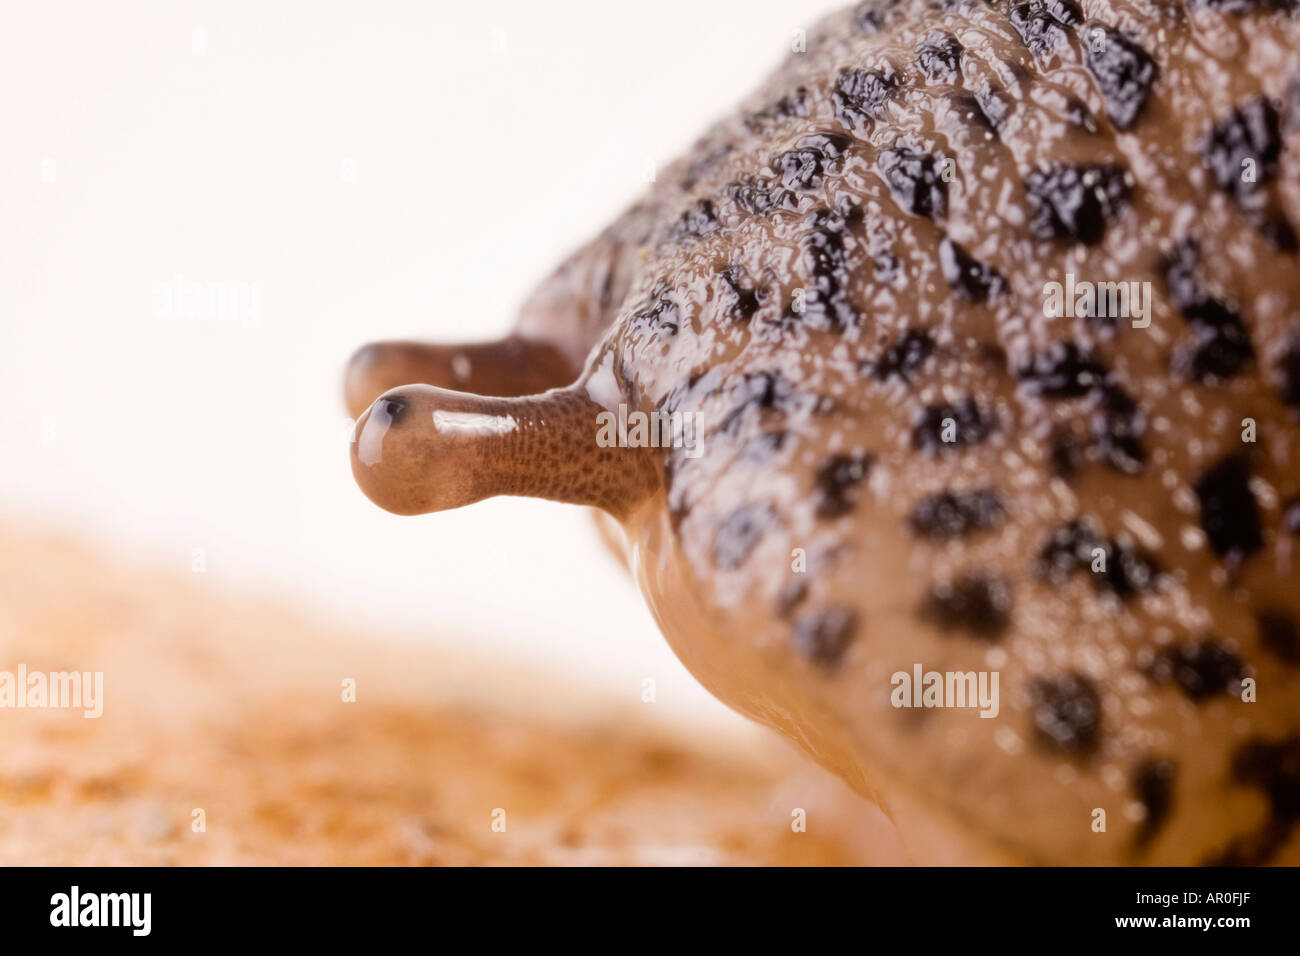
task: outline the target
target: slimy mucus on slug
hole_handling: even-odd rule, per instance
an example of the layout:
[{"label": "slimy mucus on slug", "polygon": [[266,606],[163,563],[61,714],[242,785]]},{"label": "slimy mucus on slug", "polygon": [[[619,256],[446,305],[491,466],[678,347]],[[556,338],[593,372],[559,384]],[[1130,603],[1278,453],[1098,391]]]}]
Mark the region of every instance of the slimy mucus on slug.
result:
[{"label": "slimy mucus on slug", "polygon": [[[919,860],[1169,864],[1297,862],[1300,857],[1300,299],[1293,223],[1300,214],[1300,23],[1275,4],[1117,0],[1010,3],[903,0],[848,9],[823,21],[762,89],[704,135],[637,204],[540,287],[511,337],[493,346],[386,347],[361,353],[349,373],[349,405],[359,414],[352,468],[364,491],[383,506],[406,515],[460,506],[493,494],[523,494],[597,506],[623,523],[646,599],[679,658],[721,700],[780,731],[888,810]],[[941,673],[998,672],[1001,701],[991,720],[963,708],[894,708],[890,675],[919,667]],[[1091,282],[1151,282],[1149,328],[1099,316],[1043,316],[1043,289],[1069,275]],[[703,424],[703,454],[691,458],[678,447],[605,447],[596,441],[596,415],[621,405],[645,413],[693,413]]]}]

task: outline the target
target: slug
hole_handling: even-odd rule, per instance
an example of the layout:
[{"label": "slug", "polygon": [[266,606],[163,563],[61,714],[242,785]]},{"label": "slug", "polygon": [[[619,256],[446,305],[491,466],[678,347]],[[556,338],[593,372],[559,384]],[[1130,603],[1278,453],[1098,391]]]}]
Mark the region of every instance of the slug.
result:
[{"label": "slug", "polygon": [[347,371],[354,475],[371,500],[402,515],[459,507],[497,493],[593,505],[621,524],[636,578],[671,647],[702,684],[728,705],[785,735],[888,812],[918,863],[1249,864],[1300,862],[1300,297],[1294,223],[1300,220],[1300,28],[1292,0],[868,0],[811,28],[772,78],[666,171],[639,202],[538,288],[509,339],[465,347],[384,343],[361,350]]}]

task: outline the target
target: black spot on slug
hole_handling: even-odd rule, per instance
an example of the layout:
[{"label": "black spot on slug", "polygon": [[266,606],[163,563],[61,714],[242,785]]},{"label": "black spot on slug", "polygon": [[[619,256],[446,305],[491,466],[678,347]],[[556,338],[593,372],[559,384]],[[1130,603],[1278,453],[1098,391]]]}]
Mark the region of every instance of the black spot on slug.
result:
[{"label": "black spot on slug", "polygon": [[1170,760],[1148,758],[1139,764],[1133,774],[1132,789],[1146,812],[1134,837],[1135,848],[1140,849],[1149,844],[1165,823],[1172,808],[1173,798],[1173,785],[1177,766]]},{"label": "black spot on slug", "polygon": [[1053,584],[1060,585],[1076,572],[1084,568],[1090,568],[1094,558],[1093,550],[1103,546],[1099,535],[1091,522],[1084,519],[1077,519],[1053,531],[1040,551],[1036,572]]},{"label": "black spot on slug", "polygon": [[782,118],[807,117],[811,112],[811,101],[807,89],[801,85],[788,94],[783,95],[776,103],[773,108],[776,115]]},{"label": "black spot on slug", "polygon": [[1243,663],[1238,655],[1212,637],[1178,644],[1159,651],[1140,661],[1142,668],[1152,680],[1158,683],[1174,682],[1191,699],[1198,702],[1228,692],[1238,692],[1244,668]]},{"label": "black spot on slug", "polygon": [[778,209],[793,210],[797,208],[797,199],[792,192],[773,182],[760,179],[752,175],[745,175],[727,186],[728,196],[743,210],[753,215],[766,215]]},{"label": "black spot on slug", "polygon": [[731,512],[722,522],[715,535],[713,547],[714,563],[723,570],[731,570],[740,566],[748,557],[756,543],[775,518],[775,512],[769,504],[761,503],[740,506]]},{"label": "black spot on slug", "polygon": [[1296,415],[1300,417],[1300,330],[1292,338],[1289,347],[1280,360],[1278,369],[1281,380],[1281,399]]},{"label": "black spot on slug", "polygon": [[838,665],[849,645],[856,635],[858,620],[856,612],[850,608],[832,607],[825,610],[806,612],[797,619],[793,632],[793,645],[799,653],[825,670],[832,670]]},{"label": "black spot on slug", "polygon": [[1259,211],[1252,211],[1250,218],[1267,242],[1272,246],[1282,252],[1294,252],[1300,243],[1294,229],[1283,212],[1273,206]]},{"label": "black spot on slug", "polygon": [[1192,320],[1190,340],[1182,344],[1173,357],[1174,370],[1195,382],[1210,386],[1221,385],[1235,376],[1254,359],[1255,352],[1247,332],[1238,315],[1225,309],[1214,314],[1215,322]]},{"label": "black spot on slug", "polygon": [[912,510],[907,520],[912,533],[921,538],[943,541],[961,538],[977,531],[990,529],[999,524],[1006,514],[1005,506],[1000,495],[993,489],[984,488],[966,492],[943,491],[925,498]]},{"label": "black spot on slug", "polygon": [[1031,207],[1030,231],[1039,239],[1068,238],[1090,246],[1103,238],[1107,221],[1123,207],[1130,195],[1126,170],[1115,164],[1074,165],[1032,170],[1024,180]]},{"label": "black spot on slug", "polygon": [[981,572],[969,572],[952,581],[933,584],[926,593],[918,611],[919,617],[944,631],[963,630],[978,638],[989,641],[998,639],[1009,626],[1012,607],[1012,596],[1009,584],[1001,577]]},{"label": "black spot on slug", "polygon": [[1202,282],[1199,272],[1200,260],[1199,245],[1192,237],[1184,236],[1177,241],[1170,252],[1161,259],[1159,266],[1172,302],[1182,315],[1190,321],[1215,325],[1224,323],[1223,313],[1232,311],[1227,305],[1214,297]]},{"label": "black spot on slug", "polygon": [[1053,474],[1060,478],[1068,480],[1074,477],[1083,465],[1084,457],[1083,450],[1068,429],[1058,426],[1052,432],[1049,448],[1049,461]]},{"label": "black spot on slug", "polygon": [[920,368],[933,352],[935,344],[933,338],[923,330],[909,329],[887,347],[875,361],[866,364],[864,370],[869,372],[877,381],[886,381],[895,376],[904,381],[910,381],[911,375]]},{"label": "black spot on slug", "polygon": [[1083,22],[1083,15],[1081,7],[1073,0],[1042,0],[1043,6],[1056,21],[1067,26],[1076,26]]},{"label": "black spot on slug", "polygon": [[956,403],[926,406],[912,425],[912,445],[917,451],[940,453],[983,442],[991,433],[996,426],[996,415],[978,404],[974,399],[968,397]]},{"label": "black spot on slug", "polygon": [[1200,501],[1201,523],[1211,547],[1216,554],[1234,563],[1241,562],[1264,547],[1259,506],[1249,486],[1249,465],[1243,454],[1225,457],[1197,479],[1193,487]]},{"label": "black spot on slug", "polygon": [[1281,150],[1279,118],[1271,102],[1262,96],[1246,103],[1213,125],[1200,144],[1200,153],[1220,187],[1242,201],[1275,175]]},{"label": "black spot on slug", "polygon": [[868,35],[872,35],[878,32],[884,24],[889,12],[897,0],[863,0],[853,9],[852,22],[856,32]]},{"label": "black spot on slug", "polygon": [[860,316],[848,299],[846,291],[851,278],[847,252],[844,240],[849,220],[844,215],[821,208],[808,218],[809,228],[804,247],[804,262],[812,280],[812,287],[806,297],[804,313],[795,317],[810,326],[836,332],[842,332],[858,324]]},{"label": "black spot on slug", "polygon": [[1294,616],[1284,610],[1276,608],[1267,608],[1257,613],[1256,618],[1261,646],[1284,662],[1294,665],[1300,664],[1300,629]]},{"label": "black spot on slug", "polygon": [[698,238],[708,235],[718,227],[718,218],[713,204],[710,200],[704,199],[698,201],[683,213],[669,230],[669,238],[673,241]]},{"label": "black spot on slug", "polygon": [[960,78],[960,58],[962,46],[951,33],[933,32],[924,37],[916,47],[918,67],[929,80],[936,82],[952,82]]},{"label": "black spot on slug", "polygon": [[1099,534],[1092,522],[1086,519],[1077,519],[1053,531],[1040,551],[1036,564],[1036,572],[1052,585],[1060,586],[1076,572],[1088,571],[1094,589],[1099,593],[1111,593],[1123,600],[1158,588],[1163,571],[1157,560],[1145,551],[1126,545],[1114,538],[1106,539]]},{"label": "black spot on slug", "polygon": [[865,453],[835,454],[826,459],[819,467],[815,477],[814,492],[816,516],[823,519],[837,518],[851,511],[857,503],[858,486],[870,469],[872,457]]},{"label": "black spot on slug", "polygon": [[1173,304],[1184,316],[1194,315],[1207,306],[1212,299],[1199,277],[1199,247],[1196,241],[1190,237],[1185,236],[1176,241],[1170,252],[1161,259],[1159,268]]},{"label": "black spot on slug", "polygon": [[[1096,80],[1105,101],[1108,115],[1118,129],[1125,130],[1132,126],[1144,106],[1157,72],[1156,64],[1146,50],[1117,30],[1107,25],[1096,25],[1088,29],[1087,41],[1083,44],[1085,64]],[[1102,42],[1096,43],[1092,31],[1100,30]]]},{"label": "black spot on slug", "polygon": [[1146,427],[1146,418],[1134,399],[1117,385],[1107,384],[1098,389],[1097,405],[1091,416],[1091,426],[1094,442],[1103,461],[1114,470],[1127,475],[1137,475],[1145,466],[1146,452],[1141,440]]},{"label": "black spot on slug", "polygon": [[747,115],[744,120],[747,129],[753,132],[758,132],[772,122],[796,117],[801,118],[811,115],[811,100],[805,87],[800,86],[782,97],[769,106]]},{"label": "black spot on slug", "polygon": [[1095,685],[1091,679],[1076,673],[1070,673],[1057,677],[1038,677],[1029,685],[1034,727],[1039,741],[1051,749],[1064,751],[1072,755],[1085,756],[1095,752],[1100,741],[1101,719],[1101,700]]},{"label": "black spot on slug", "polygon": [[790,381],[777,370],[762,370],[743,374],[728,381],[725,390],[725,399],[729,409],[719,425],[719,432],[730,435],[736,434],[749,416],[767,411],[785,415],[823,410],[824,400],[813,393],[798,391]]},{"label": "black spot on slug", "polygon": [[1261,788],[1269,799],[1274,818],[1293,821],[1300,817],[1300,735],[1293,735],[1275,742],[1255,740],[1244,745],[1234,758],[1234,774],[1240,782],[1253,784]]},{"label": "black spot on slug", "polygon": [[857,130],[865,126],[870,120],[879,118],[883,115],[885,103],[898,84],[898,79],[893,67],[887,64],[879,70],[852,70],[840,72],[831,95],[837,119],[848,129]]},{"label": "black spot on slug", "polygon": [[962,247],[945,236],[939,244],[939,256],[941,271],[946,281],[960,299],[973,303],[980,303],[1002,291],[1005,285],[1003,278],[995,269],[974,259]]},{"label": "black spot on slug", "polygon": [[630,314],[628,320],[631,326],[652,333],[661,331],[669,335],[674,335],[679,331],[681,322],[679,309],[667,284],[660,280],[655,285],[647,298],[640,307]]},{"label": "black spot on slug", "polygon": [[1047,351],[1037,354],[1017,367],[1015,373],[1021,385],[1028,394],[1056,399],[1080,397],[1103,385],[1108,373],[1094,353],[1082,349],[1072,341],[1055,342]]},{"label": "black spot on slug", "polygon": [[1192,331],[1191,340],[1180,347],[1174,358],[1174,369],[1197,383],[1209,385],[1221,384],[1234,376],[1254,358],[1254,350],[1241,318],[1233,308],[1210,293],[1199,276],[1199,247],[1193,239],[1184,236],[1161,261],[1160,266],[1172,302],[1188,322]]},{"label": "black spot on slug", "polygon": [[772,165],[779,172],[783,185],[791,189],[808,190],[815,188],[820,184],[824,175],[834,161],[843,155],[850,143],[850,138],[843,134],[828,132],[804,136],[796,142],[794,149],[781,154],[774,159]]},{"label": "black spot on slug", "polygon": [[1067,41],[1069,34],[1067,27],[1075,25],[1082,21],[1081,9],[1071,0],[1031,0],[1031,2],[1014,5],[1010,11],[1010,22],[1032,54],[1038,57],[1050,53],[1059,45]]},{"label": "black spot on slug", "polygon": [[1256,831],[1234,840],[1223,851],[1208,862],[1212,865],[1235,866],[1261,865],[1269,862],[1289,837],[1300,816],[1300,734],[1273,741],[1261,738],[1249,741],[1240,747],[1233,757],[1232,772],[1238,782],[1261,790],[1269,803],[1269,817]]},{"label": "black spot on slug", "polygon": [[913,214],[934,218],[946,216],[947,186],[941,175],[941,165],[934,156],[905,147],[880,150],[877,165],[895,197],[904,208]]},{"label": "black spot on slug", "polygon": [[745,288],[741,283],[738,268],[733,266],[722,270],[719,275],[723,281],[723,297],[727,314],[741,322],[748,322],[761,306],[760,297],[754,288]]}]

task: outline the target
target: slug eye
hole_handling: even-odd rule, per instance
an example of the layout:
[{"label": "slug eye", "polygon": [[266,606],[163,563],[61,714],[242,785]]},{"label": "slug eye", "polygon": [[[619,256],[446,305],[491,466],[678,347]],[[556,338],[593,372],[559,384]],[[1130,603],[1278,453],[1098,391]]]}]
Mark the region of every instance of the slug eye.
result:
[{"label": "slug eye", "polygon": [[392,426],[398,425],[405,416],[407,409],[407,403],[399,398],[381,398],[376,400],[371,410],[371,419],[378,419],[377,424]]}]

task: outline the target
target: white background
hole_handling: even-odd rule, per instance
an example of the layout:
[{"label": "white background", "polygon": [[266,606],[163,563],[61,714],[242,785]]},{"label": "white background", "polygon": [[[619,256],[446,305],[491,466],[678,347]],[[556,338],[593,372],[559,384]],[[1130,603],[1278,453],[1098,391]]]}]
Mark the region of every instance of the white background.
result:
[{"label": "white background", "polygon": [[[509,656],[635,698],[645,677],[656,677],[664,715],[718,722],[738,721],[697,687],[668,651],[634,587],[603,550],[584,510],[528,500],[496,499],[457,512],[403,519],[380,512],[355,489],[348,465],[340,371],[352,349],[375,338],[485,339],[504,333],[528,288],[639,193],[648,169],[671,159],[781,60],[795,32],[838,3],[825,0],[654,0],[642,3],[19,2],[0,0],[0,432],[0,518],[67,528],[123,555],[190,573],[192,548],[205,548],[210,586],[293,601],[309,612],[418,641],[472,641],[476,654]],[[154,289],[180,275],[189,280],[251,283],[260,291],[260,321],[155,315]]]}]

